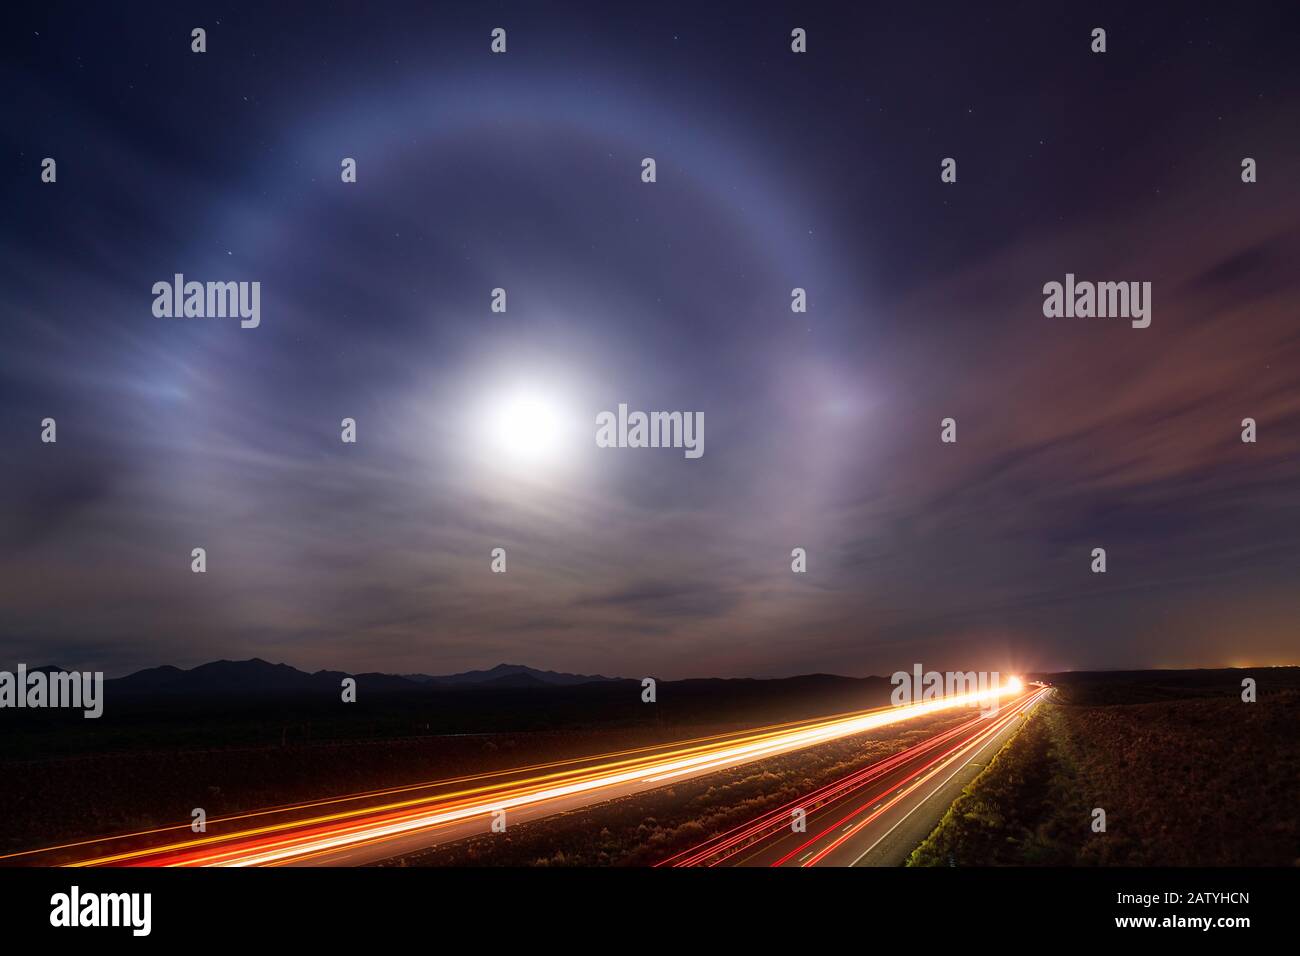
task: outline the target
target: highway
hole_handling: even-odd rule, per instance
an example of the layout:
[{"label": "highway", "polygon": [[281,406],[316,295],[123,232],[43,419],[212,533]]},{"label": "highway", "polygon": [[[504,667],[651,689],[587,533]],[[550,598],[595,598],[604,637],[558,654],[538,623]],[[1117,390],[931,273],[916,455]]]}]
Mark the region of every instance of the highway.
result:
[{"label": "highway", "polygon": [[[1015,732],[1031,710],[1053,691],[1048,687],[1033,687],[1005,703],[993,717],[978,717],[815,790],[662,862],[660,866],[898,866],[924,840],[960,793]],[[794,822],[796,810],[803,810],[803,829],[796,829]]]},{"label": "highway", "polygon": [[[942,712],[970,707],[972,714],[1003,697],[1002,715],[1038,696],[1013,681],[1001,688],[673,743],[403,787],[338,797],[209,820],[207,832],[194,834],[186,824],[45,848],[0,858],[3,864],[94,866],[352,866],[368,864],[491,831],[493,821],[502,817],[508,826],[610,800]],[[980,731],[1005,725],[1004,716],[991,720],[974,717],[961,725],[974,742]],[[958,739],[943,735],[937,749]],[[836,861],[845,854],[836,846]]]}]

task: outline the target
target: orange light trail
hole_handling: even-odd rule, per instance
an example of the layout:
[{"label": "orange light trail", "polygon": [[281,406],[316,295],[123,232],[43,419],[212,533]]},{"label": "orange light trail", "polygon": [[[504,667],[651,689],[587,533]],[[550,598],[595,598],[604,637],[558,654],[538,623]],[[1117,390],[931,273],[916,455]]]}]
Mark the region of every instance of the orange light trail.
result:
[{"label": "orange light trail", "polygon": [[[1046,694],[1045,689],[1026,693],[1010,708],[1001,710],[993,719],[976,718],[958,725],[823,786],[656,864],[661,867],[718,866],[743,855],[748,856],[764,842],[779,840],[791,834],[792,811],[800,808],[810,815],[818,809],[845,799],[929,755],[933,755],[900,780],[895,780],[852,812],[786,853],[771,866],[780,866],[834,833],[834,843],[815,855],[809,854],[801,865],[814,865],[905,798],[940,768],[979,747]],[[843,826],[869,808],[873,811],[868,818],[850,827]],[[1007,688],[1020,688],[1018,681]]]},{"label": "orange light trail", "polygon": [[[910,785],[900,789],[890,800],[877,804],[885,794],[878,794],[866,800],[854,810],[832,824],[772,865],[781,866],[809,846],[824,838],[839,828],[844,828],[830,843],[799,864],[803,867],[812,867],[824,860],[828,855],[903,800],[926,780],[930,771],[980,747],[1045,692],[1041,691],[1015,710],[990,723],[989,727],[971,739],[934,758],[912,772],[902,782]],[[865,813],[867,815],[850,826],[844,825]],[[896,782],[890,788],[898,787]]]},{"label": "orange light trail", "polygon": [[[246,866],[291,864],[449,827],[477,817],[526,808],[536,814],[589,805],[679,780],[798,750],[960,707],[993,706],[1001,696],[1020,689],[1011,681],[1003,687],[809,721],[792,722],[734,734],[715,735],[658,747],[640,748],[596,756],[324,800],[233,816],[212,823],[236,821],[251,823],[222,833],[105,853],[105,843],[172,833],[187,826],[167,827],[100,841],[87,841],[47,850],[82,848],[94,854],[67,864],[74,866]],[[382,801],[377,805],[333,809],[362,799]],[[275,814],[308,812],[307,817],[276,821]],[[423,790],[458,788],[429,795]]]}]

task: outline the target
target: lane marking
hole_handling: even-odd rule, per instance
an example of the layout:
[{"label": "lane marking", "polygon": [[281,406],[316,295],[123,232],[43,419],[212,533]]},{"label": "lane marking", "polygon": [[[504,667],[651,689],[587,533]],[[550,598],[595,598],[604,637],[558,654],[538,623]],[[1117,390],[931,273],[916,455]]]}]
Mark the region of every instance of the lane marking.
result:
[{"label": "lane marking", "polygon": [[[850,837],[863,830],[877,817],[884,813],[884,809],[893,809],[905,796],[918,792],[921,787],[959,759],[965,761],[982,748],[981,742],[996,736],[1010,721],[1005,719],[998,724],[975,734],[961,745],[910,775],[909,779],[924,771],[924,775],[903,789],[899,794],[887,802],[881,811],[855,824],[846,836],[839,837],[829,846],[815,854],[810,863],[804,863],[805,867],[818,864],[831,852],[843,845]],[[862,812],[860,808],[850,816],[856,817]],[[1031,697],[1018,707],[1033,702]],[[831,831],[826,831],[816,839],[826,836]]]},{"label": "lane marking", "polygon": [[[931,791],[860,855],[849,864],[850,867],[855,866],[873,850],[912,814],[923,805],[968,765],[969,761],[963,763],[938,786]],[[990,746],[1001,734],[995,734],[982,746],[976,752],[976,757]],[[1009,721],[1004,731],[1015,725],[1016,721]],[[1037,706],[1039,698],[1031,702],[1033,706]],[[1026,714],[1029,708],[1025,708]]]}]

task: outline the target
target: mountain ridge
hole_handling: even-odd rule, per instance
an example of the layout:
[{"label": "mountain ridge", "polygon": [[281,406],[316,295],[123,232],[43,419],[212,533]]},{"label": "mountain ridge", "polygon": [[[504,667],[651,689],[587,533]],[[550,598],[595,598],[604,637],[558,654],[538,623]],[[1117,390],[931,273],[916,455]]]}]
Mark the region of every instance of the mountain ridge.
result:
[{"label": "mountain ridge", "polygon": [[522,665],[501,663],[489,669],[447,675],[391,674],[376,672],[354,673],[335,670],[304,671],[284,663],[274,663],[256,657],[239,661],[224,659],[209,662],[187,669],[171,665],[159,665],[106,681],[117,692],[153,694],[235,693],[243,694],[307,692],[338,687],[343,678],[352,677],[368,691],[413,692],[432,689],[481,688],[567,687],[590,683],[602,683],[620,680],[599,675],[583,675],[541,670]]}]

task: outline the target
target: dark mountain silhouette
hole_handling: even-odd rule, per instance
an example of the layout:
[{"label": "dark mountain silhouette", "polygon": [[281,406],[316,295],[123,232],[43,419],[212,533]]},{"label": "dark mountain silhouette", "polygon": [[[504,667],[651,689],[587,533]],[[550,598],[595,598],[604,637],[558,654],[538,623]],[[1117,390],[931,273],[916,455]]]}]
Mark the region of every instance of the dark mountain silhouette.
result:
[{"label": "dark mountain silhouette", "polygon": [[[515,673],[469,685],[476,689],[483,688],[487,689],[502,688],[539,688],[556,686],[527,673]],[[462,684],[453,686],[467,686]]]},{"label": "dark mountain silhouette", "polygon": [[[420,674],[403,676],[415,681],[448,685],[479,685],[491,683],[497,686],[536,686],[540,685],[569,686],[587,683],[618,680],[600,675],[582,675],[540,670],[523,665],[502,663],[488,670],[478,670],[449,675],[433,676]],[[508,679],[520,677],[532,678],[515,684],[509,683]]]},{"label": "dark mountain silhouette", "polygon": [[529,688],[566,687],[613,680],[602,676],[578,675],[539,670],[522,665],[501,664],[490,669],[443,676],[370,673],[353,674],[333,670],[308,673],[282,663],[274,664],[259,658],[242,661],[220,660],[197,666],[188,670],[169,665],[150,668],[105,682],[115,695],[268,695],[329,692],[337,693],[345,676],[357,678],[358,689],[371,693],[414,692],[460,688]]},{"label": "dark mountain silhouette", "polygon": [[[639,680],[541,670],[518,664],[500,664],[492,668],[449,675],[360,673],[326,670],[309,673],[289,665],[256,658],[242,661],[220,660],[185,669],[167,665],[150,668],[105,682],[112,699],[179,701],[215,697],[263,700],[314,698],[322,701],[338,698],[344,677],[356,678],[359,698],[443,695],[455,692],[458,700],[473,692],[485,700],[501,694],[544,694],[549,700],[562,690],[590,701],[598,699],[622,700],[627,696],[619,687],[629,683],[637,690],[629,699],[639,702]],[[777,679],[729,678],[698,678],[672,682],[674,699],[722,702],[761,701],[767,695],[814,700],[856,700],[863,692],[886,699],[891,685],[882,676],[859,679],[820,674]]]},{"label": "dark mountain silhouette", "polygon": [[136,672],[126,677],[115,679],[107,682],[111,687],[142,692],[164,690],[173,684],[187,672],[168,664]]},{"label": "dark mountain silhouette", "polygon": [[147,669],[105,683],[116,694],[167,695],[172,694],[232,694],[255,695],[338,691],[343,677],[356,677],[359,687],[371,691],[419,691],[419,683],[398,676],[374,673],[353,675],[334,671],[320,671],[310,674],[284,664],[273,664],[258,658],[244,661],[217,660],[188,670],[168,665]]}]

